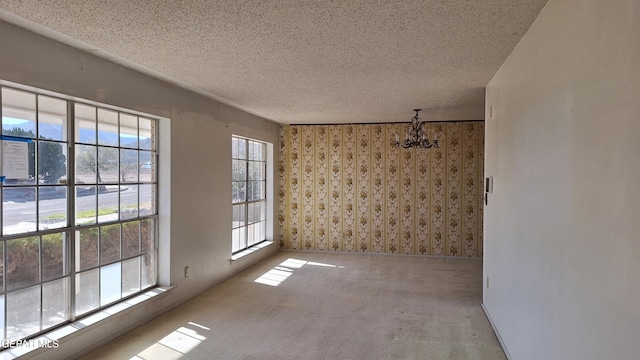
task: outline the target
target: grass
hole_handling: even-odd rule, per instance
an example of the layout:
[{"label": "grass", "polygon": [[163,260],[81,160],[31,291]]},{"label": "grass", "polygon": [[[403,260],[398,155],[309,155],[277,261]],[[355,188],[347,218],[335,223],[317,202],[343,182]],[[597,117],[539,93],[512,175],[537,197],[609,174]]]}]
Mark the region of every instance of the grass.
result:
[{"label": "grass", "polygon": [[[95,217],[96,211],[94,210],[84,210],[77,213],[76,219],[93,218]],[[57,214],[52,214],[47,216],[44,220],[53,222],[60,221],[64,221],[66,218],[66,214],[59,213]],[[98,216],[113,214],[118,212],[118,208],[104,208],[98,210]],[[122,209],[134,209],[139,208],[137,204],[123,206]],[[86,224],[93,223],[93,219],[82,221],[78,222],[78,224]],[[146,204],[141,204],[141,208],[151,205],[148,203]]]},{"label": "grass", "polygon": [[48,216],[43,220],[60,221],[65,220],[66,218],[66,214],[53,214]]},{"label": "grass", "polygon": [[[93,210],[84,210],[77,213],[76,218],[78,219],[94,217],[96,212]],[[44,220],[50,220],[54,221],[61,220],[66,220],[66,214],[59,213],[61,214],[56,214],[48,215]],[[98,216],[113,214],[119,211],[115,208],[104,208],[98,210]]]}]

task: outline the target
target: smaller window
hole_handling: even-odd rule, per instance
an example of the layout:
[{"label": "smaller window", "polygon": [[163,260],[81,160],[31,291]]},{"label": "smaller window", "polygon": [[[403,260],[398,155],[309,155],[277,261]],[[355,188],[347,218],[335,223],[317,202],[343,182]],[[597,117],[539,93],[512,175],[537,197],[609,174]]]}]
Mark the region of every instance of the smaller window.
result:
[{"label": "smaller window", "polygon": [[266,240],[266,143],[234,136],[232,140],[232,211],[233,215],[232,228],[232,252],[235,253]]}]

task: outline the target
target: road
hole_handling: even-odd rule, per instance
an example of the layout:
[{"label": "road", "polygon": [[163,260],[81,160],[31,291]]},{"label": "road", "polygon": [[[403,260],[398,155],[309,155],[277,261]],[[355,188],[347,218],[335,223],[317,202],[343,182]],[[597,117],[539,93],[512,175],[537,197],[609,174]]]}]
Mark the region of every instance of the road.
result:
[{"label": "road", "polygon": [[[3,199],[3,217],[2,221],[5,234],[26,231],[34,231],[36,220],[36,202],[32,200],[26,202],[24,198],[13,200]],[[66,214],[67,200],[65,197],[55,197],[49,196],[49,198],[40,200],[39,205],[40,209],[40,221],[54,215]],[[138,202],[138,194],[139,186],[135,185],[123,185],[120,195],[120,201],[123,207],[129,208],[135,206]],[[100,208],[118,208],[119,202],[119,193],[116,186],[107,188],[113,191],[103,192],[99,193]],[[91,209],[95,209],[96,203],[96,194],[91,194],[87,191],[79,191],[81,196],[77,197],[76,202],[77,211],[81,211]],[[141,186],[140,201],[144,203],[150,201],[152,195],[150,186]]]}]

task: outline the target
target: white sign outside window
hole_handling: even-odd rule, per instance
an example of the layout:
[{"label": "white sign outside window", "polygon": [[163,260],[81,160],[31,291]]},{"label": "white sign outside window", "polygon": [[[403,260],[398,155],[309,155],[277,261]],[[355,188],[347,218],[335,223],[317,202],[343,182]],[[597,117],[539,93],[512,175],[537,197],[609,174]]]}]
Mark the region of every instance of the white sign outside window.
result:
[{"label": "white sign outside window", "polygon": [[7,179],[24,179],[28,178],[28,142],[3,140],[2,143],[2,175]]}]

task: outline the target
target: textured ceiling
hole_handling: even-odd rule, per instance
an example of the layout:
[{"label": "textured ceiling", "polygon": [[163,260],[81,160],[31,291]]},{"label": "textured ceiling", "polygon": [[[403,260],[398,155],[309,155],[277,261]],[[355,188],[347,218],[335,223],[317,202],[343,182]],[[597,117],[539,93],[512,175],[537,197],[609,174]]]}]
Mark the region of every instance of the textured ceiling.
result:
[{"label": "textured ceiling", "polygon": [[548,0],[410,0],[406,1],[360,0],[256,0],[196,1],[152,0],[1,0],[0,18],[123,64],[280,123],[348,123],[408,121],[413,115],[413,108],[423,108],[422,118],[426,120],[464,120],[484,118],[484,88]]}]

